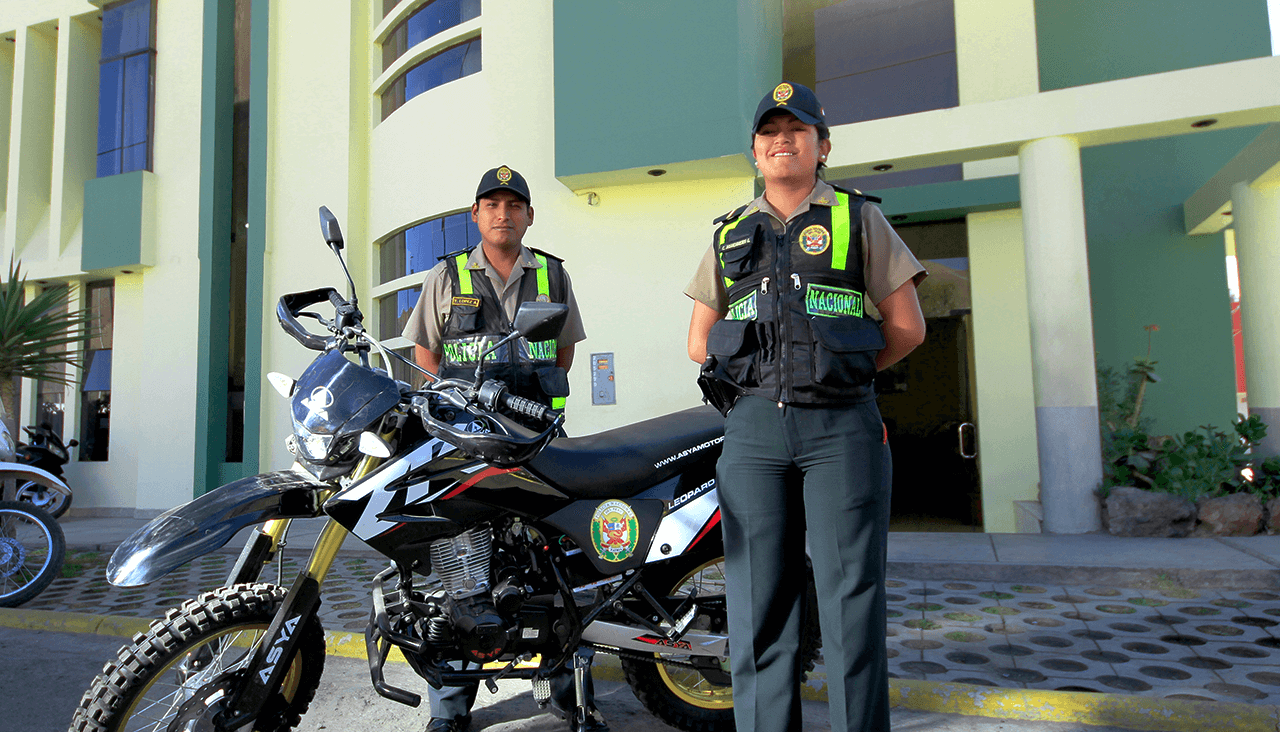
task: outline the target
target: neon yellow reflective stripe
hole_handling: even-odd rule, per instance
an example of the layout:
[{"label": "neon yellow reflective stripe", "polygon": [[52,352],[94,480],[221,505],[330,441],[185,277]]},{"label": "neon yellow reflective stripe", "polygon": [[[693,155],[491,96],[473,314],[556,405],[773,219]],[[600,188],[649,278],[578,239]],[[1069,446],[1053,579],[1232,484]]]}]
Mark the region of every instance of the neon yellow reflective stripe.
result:
[{"label": "neon yellow reflective stripe", "polygon": [[455,260],[460,286],[460,294],[465,295],[474,295],[471,278],[466,268],[466,264],[470,255],[466,252],[462,252],[456,255]]},{"label": "neon yellow reflective stripe", "polygon": [[552,409],[561,410],[565,409],[566,401],[566,397],[552,397],[551,401],[551,405]]},{"label": "neon yellow reflective stripe", "polygon": [[[723,247],[728,233],[734,229],[743,219],[739,218],[732,223],[722,228],[719,234],[718,241],[719,246]],[[732,286],[733,280],[723,277],[724,285],[726,289]],[[723,253],[719,253],[721,269],[723,270],[724,264]]]},{"label": "neon yellow reflective stripe", "polygon": [[537,271],[537,286],[539,295],[546,296],[549,302],[549,283],[548,264],[546,259],[541,255],[536,255],[536,258],[540,265]]},{"label": "neon yellow reflective stripe", "polygon": [[850,220],[848,194],[836,191],[837,205],[831,209],[833,238],[831,268],[842,271],[846,269],[850,238],[849,226]]}]

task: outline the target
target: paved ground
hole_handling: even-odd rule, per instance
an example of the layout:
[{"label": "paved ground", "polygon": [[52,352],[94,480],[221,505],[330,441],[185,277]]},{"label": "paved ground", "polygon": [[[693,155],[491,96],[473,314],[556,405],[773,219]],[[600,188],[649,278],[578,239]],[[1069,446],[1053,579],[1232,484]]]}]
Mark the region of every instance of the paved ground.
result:
[{"label": "paved ground", "polygon": [[[82,693],[105,659],[113,655],[122,639],[106,636],[0,628],[0,716],[0,732],[58,732],[65,730]],[[300,732],[378,730],[382,732],[421,732],[430,716],[425,708],[412,709],[378,697],[369,684],[367,665],[360,660],[330,656],[315,701],[299,728]],[[501,682],[498,695],[480,692],[472,728],[477,732],[558,732],[567,729],[561,721],[536,708],[525,681]],[[1117,727],[1004,720],[898,709],[893,711],[892,724],[896,732],[1127,732]],[[669,728],[645,712],[625,685],[605,680],[597,681],[597,700],[615,732],[671,732]],[[805,732],[825,732],[829,729],[825,702],[804,702]],[[387,680],[407,688],[422,689],[423,685],[406,666],[398,664],[387,667]]]},{"label": "paved ground", "polygon": [[[889,668],[894,677],[1029,689],[1132,693],[1155,697],[1210,701],[1280,703],[1280,593],[1266,590],[1185,589],[1168,582],[1164,588],[1134,589],[1092,585],[1074,586],[889,579]],[[68,557],[64,575],[23,609],[80,612],[151,619],[187,598],[222,584],[235,557],[229,554],[209,554],[144,588],[116,588],[102,577],[108,555],[101,552],[75,552]],[[371,577],[385,566],[372,557],[340,557],[323,589],[322,621],[326,630],[363,632],[369,613],[368,587]],[[296,571],[295,560],[285,560],[286,584]]]}]

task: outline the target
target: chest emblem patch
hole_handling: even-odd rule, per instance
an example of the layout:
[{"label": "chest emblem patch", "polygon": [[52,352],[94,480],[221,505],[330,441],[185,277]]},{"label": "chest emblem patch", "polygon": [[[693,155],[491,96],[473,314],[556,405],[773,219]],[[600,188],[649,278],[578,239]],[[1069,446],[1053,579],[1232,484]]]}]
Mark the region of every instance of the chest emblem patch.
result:
[{"label": "chest emblem patch", "polygon": [[599,557],[610,562],[621,562],[633,556],[639,540],[638,519],[633,509],[625,502],[618,500],[609,500],[601,503],[594,512],[591,523],[591,535],[593,544]]},{"label": "chest emblem patch", "polygon": [[775,87],[772,97],[775,102],[783,103],[790,99],[794,91],[792,86],[788,83],[784,82]]},{"label": "chest emblem patch", "polygon": [[500,183],[504,184],[504,185],[509,183],[512,177],[512,171],[504,165],[496,171],[496,177]]},{"label": "chest emblem patch", "polygon": [[799,243],[804,252],[811,255],[819,255],[826,251],[830,245],[831,236],[828,230],[820,224],[814,224],[802,230],[799,237]]},{"label": "chest emblem patch", "polygon": [[481,301],[479,297],[471,296],[453,296],[451,300],[451,307],[478,307],[481,305]]}]

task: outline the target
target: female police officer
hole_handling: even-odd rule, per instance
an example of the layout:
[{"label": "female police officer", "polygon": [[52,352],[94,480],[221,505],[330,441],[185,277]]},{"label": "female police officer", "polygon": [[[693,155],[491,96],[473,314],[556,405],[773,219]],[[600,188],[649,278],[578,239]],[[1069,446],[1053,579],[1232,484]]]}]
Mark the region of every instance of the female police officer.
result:
[{"label": "female police officer", "polygon": [[[812,90],[784,81],[760,101],[752,129],[752,152],[764,182],[764,195],[718,219],[713,243],[686,292],[695,301],[688,339],[689,357],[701,364],[711,400],[727,412],[724,448],[716,470],[723,515],[732,675],[738,731],[800,730],[799,664],[803,593],[806,528],[818,595],[832,730],[889,731],[884,575],[890,481],[889,451],[872,384],[875,372],[901,359],[923,341],[925,327],[914,287],[926,274],[874,204],[857,192],[834,188],[816,176],[832,147],[822,108]],[[884,321],[879,325],[865,313],[865,300],[874,303]]]}]

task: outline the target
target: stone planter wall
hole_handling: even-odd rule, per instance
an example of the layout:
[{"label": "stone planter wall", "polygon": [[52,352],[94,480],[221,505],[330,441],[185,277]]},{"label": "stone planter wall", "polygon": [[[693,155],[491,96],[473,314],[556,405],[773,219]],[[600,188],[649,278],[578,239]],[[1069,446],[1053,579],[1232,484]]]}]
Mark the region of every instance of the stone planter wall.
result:
[{"label": "stone planter wall", "polygon": [[1169,494],[1130,487],[1113,488],[1103,503],[1104,525],[1111,534],[1119,536],[1150,537],[1221,536],[1249,536],[1265,531],[1270,534],[1280,533],[1280,498],[1269,500],[1265,506],[1257,497],[1250,494],[1236,494],[1215,498],[1204,498],[1196,502]]}]

